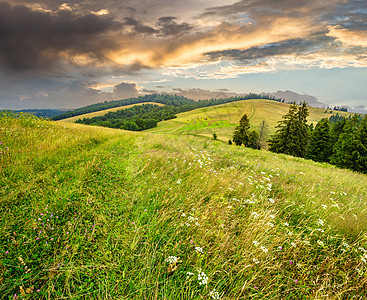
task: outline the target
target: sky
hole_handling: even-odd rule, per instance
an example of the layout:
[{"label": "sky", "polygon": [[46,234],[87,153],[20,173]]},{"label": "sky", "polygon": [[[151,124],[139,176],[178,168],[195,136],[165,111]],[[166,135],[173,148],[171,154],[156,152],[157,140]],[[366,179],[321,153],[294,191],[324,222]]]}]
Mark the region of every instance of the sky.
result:
[{"label": "sky", "polygon": [[174,93],[197,99],[227,96],[238,94],[285,91],[311,95],[320,102],[332,105],[345,105],[362,110],[367,109],[367,0],[245,0],[241,1],[199,0],[106,0],[102,1],[82,0],[71,0],[67,2],[56,0],[37,0],[33,1],[13,0],[0,1],[0,109],[51,108],[75,108],[104,101],[115,100],[152,93]]}]

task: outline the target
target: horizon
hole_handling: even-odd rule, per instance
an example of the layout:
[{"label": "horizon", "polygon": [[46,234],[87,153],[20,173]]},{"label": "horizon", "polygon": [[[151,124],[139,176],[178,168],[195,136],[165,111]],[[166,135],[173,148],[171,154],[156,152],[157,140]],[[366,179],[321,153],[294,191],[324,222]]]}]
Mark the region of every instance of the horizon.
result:
[{"label": "horizon", "polygon": [[293,97],[306,96],[319,105],[344,106],[366,113],[367,101],[367,55],[367,3],[356,0],[319,1],[312,3],[297,1],[229,1],[225,6],[218,0],[189,2],[159,0],[138,2],[130,0],[118,4],[113,1],[96,3],[85,0],[78,1],[40,0],[32,1],[6,0],[0,2],[0,14],[3,30],[0,34],[0,109],[73,109],[96,103],[133,97],[153,93],[175,93],[195,100],[213,98],[220,94],[226,97],[249,93],[276,93],[281,91],[293,93]]}]

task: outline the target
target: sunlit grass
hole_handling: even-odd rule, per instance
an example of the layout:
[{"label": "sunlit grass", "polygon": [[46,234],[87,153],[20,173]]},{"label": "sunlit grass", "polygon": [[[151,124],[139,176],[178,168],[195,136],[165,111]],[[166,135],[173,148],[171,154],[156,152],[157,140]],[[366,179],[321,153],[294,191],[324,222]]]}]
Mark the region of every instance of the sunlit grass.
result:
[{"label": "sunlit grass", "polygon": [[[269,127],[269,134],[273,134],[276,129],[276,125],[289,110],[289,104],[282,103],[270,100],[258,99],[246,100],[210,107],[203,108],[178,114],[176,119],[160,122],[157,127],[147,130],[150,132],[164,133],[165,132],[171,133],[176,132],[200,136],[210,137],[213,133],[217,134],[219,140],[227,141],[232,138],[234,129],[238,124],[241,117],[246,113],[250,119],[250,124],[254,129],[259,130],[260,124],[265,119]],[[319,120],[338,114],[344,116],[348,116],[352,113],[340,112],[336,111],[325,113],[325,109],[309,107],[309,113],[308,122],[316,124]]]},{"label": "sunlit grass", "polygon": [[136,133],[119,130],[43,121],[32,117],[24,116],[16,119],[9,115],[2,115],[0,119],[0,216],[0,294],[5,298],[63,299],[67,298],[130,299],[345,299],[353,298],[362,299],[366,296],[367,225],[366,214],[366,175],[302,159],[239,147],[210,139],[183,135]]}]

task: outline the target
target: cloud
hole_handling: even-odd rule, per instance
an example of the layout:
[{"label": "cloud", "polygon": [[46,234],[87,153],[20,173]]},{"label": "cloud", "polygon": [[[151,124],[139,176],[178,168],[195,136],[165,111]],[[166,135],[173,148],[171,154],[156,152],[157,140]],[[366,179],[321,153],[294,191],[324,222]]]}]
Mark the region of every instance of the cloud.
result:
[{"label": "cloud", "polygon": [[193,88],[187,89],[177,88],[173,88],[173,93],[178,94],[191,99],[197,100],[201,100],[215,98],[220,99],[218,98],[223,98],[235,96],[238,95],[235,93],[227,92],[227,89],[209,90],[198,88]]},{"label": "cloud", "polygon": [[344,28],[339,25],[335,25],[337,26],[328,26],[329,32],[327,36],[333,37],[344,45],[348,47],[367,47],[367,31],[361,30],[352,30]]},{"label": "cloud", "polygon": [[123,99],[133,97],[137,97],[139,94],[138,86],[134,83],[127,83],[123,82],[119,84],[114,86],[113,93],[113,98],[116,99]]},{"label": "cloud", "polygon": [[99,16],[92,14],[79,15],[65,9],[54,12],[35,11],[23,6],[11,6],[3,1],[0,5],[0,64],[8,70],[21,71],[36,69],[41,70],[47,70],[64,66],[66,62],[75,65],[87,65],[93,62],[103,61],[105,57],[103,53],[106,49],[115,48],[117,44],[107,36],[112,32],[120,30],[121,24],[115,21],[110,16]]}]

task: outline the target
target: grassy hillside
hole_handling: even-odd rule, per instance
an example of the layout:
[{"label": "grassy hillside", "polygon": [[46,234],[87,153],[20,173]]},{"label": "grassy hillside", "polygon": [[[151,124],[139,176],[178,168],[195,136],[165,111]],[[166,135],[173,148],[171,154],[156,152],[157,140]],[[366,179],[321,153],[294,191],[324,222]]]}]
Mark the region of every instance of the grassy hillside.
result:
[{"label": "grassy hillside", "polygon": [[76,120],[86,118],[91,118],[99,116],[102,116],[110,112],[114,112],[120,110],[129,108],[137,105],[150,104],[154,104],[160,106],[164,106],[164,104],[158,103],[148,102],[144,102],[146,103],[140,103],[128,105],[117,107],[112,108],[95,112],[85,114],[72,117],[60,120],[58,121],[61,122],[74,123]]},{"label": "grassy hillside", "polygon": [[43,121],[25,116],[16,118],[2,114],[0,120],[0,293],[3,299],[283,299],[364,299],[367,295],[366,263],[367,259],[367,176],[302,159],[234,146],[221,142],[194,136],[129,132],[67,123]]},{"label": "grassy hillside", "polygon": [[[176,132],[202,136],[212,137],[213,133],[217,134],[219,139],[226,141],[232,137],[235,125],[236,127],[240,119],[245,113],[249,116],[250,122],[254,129],[258,129],[261,122],[264,120],[269,124],[269,133],[273,134],[276,130],[275,126],[289,110],[289,104],[270,100],[260,99],[246,100],[210,107],[198,109],[191,111],[178,114],[176,119],[160,122],[157,127],[149,130],[151,132]],[[348,116],[353,113],[340,112],[334,111],[325,113],[325,109],[309,107],[309,113],[308,122],[315,124],[323,118],[328,118],[332,115],[338,114],[344,116]]]}]

